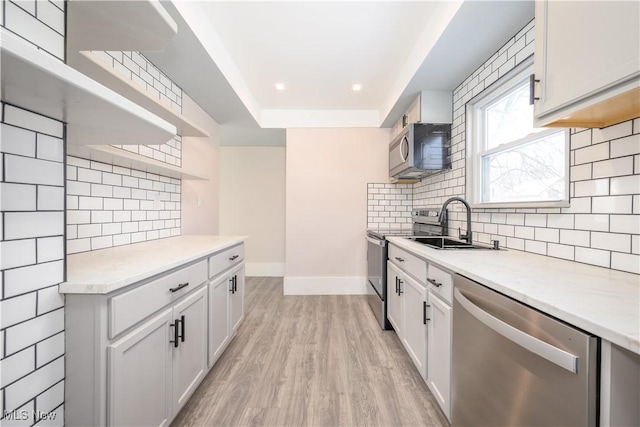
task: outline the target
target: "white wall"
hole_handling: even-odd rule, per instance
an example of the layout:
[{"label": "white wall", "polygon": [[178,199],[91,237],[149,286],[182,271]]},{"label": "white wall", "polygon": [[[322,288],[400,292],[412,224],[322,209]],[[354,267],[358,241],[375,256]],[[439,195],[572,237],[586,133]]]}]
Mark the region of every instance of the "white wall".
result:
[{"label": "white wall", "polygon": [[388,153],[389,129],[367,128],[346,128],[342,129],[287,129],[286,190],[286,274],[284,284],[285,294],[363,294],[368,292],[366,285],[366,254],[365,235],[367,224],[367,182],[388,182]]},{"label": "white wall", "polygon": [[182,165],[186,171],[209,178],[205,181],[182,179],[182,234],[204,234],[215,235],[219,234],[219,125],[187,95],[183,93],[183,115],[189,118],[209,133],[210,137],[183,137],[182,152]]},{"label": "white wall", "polygon": [[237,147],[227,146],[220,148],[220,235],[246,235],[250,237],[246,242],[246,275],[251,276],[284,276],[285,252],[285,147],[271,147],[245,146]]}]

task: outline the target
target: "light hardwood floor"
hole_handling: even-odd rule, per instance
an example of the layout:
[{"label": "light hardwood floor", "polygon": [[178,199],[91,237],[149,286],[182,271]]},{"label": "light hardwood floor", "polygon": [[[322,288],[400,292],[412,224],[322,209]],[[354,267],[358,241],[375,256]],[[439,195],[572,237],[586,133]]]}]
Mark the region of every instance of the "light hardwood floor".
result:
[{"label": "light hardwood floor", "polygon": [[245,318],[235,338],[175,420],[173,426],[448,426],[434,399],[393,331],[382,331],[376,323],[364,296],[283,296],[282,278],[246,278]]}]

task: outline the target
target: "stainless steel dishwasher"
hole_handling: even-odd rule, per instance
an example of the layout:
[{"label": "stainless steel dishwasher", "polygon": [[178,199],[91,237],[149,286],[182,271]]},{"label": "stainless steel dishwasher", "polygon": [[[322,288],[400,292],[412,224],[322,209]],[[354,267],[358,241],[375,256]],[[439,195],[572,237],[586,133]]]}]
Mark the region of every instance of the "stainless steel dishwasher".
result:
[{"label": "stainless steel dishwasher", "polygon": [[452,426],[597,426],[598,358],[599,339],[457,274],[454,279],[452,394]]}]

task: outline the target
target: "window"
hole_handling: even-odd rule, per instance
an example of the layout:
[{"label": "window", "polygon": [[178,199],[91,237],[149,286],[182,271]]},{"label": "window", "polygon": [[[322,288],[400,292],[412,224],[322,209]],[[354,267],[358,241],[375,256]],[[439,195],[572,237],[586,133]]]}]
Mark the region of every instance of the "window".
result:
[{"label": "window", "polygon": [[532,59],[519,66],[508,76],[467,104],[467,196],[473,204],[498,207],[505,206],[568,206],[568,130],[555,128],[547,129],[533,127],[533,106],[529,104],[529,77],[532,72]]}]

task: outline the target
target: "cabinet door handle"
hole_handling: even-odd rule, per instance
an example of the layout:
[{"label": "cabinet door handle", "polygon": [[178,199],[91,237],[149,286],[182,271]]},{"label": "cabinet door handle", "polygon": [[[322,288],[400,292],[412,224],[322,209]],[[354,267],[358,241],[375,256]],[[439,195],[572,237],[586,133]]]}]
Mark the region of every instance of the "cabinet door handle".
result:
[{"label": "cabinet door handle", "polygon": [[234,275],[234,293],[238,292],[237,291],[237,275]]},{"label": "cabinet door handle", "polygon": [[396,275],[395,280],[395,293],[398,294],[399,290],[398,291],[399,286],[398,282],[398,278]]},{"label": "cabinet door handle", "polygon": [[403,293],[402,288],[402,284],[404,283],[402,279],[398,279],[398,295],[401,295]]},{"label": "cabinet door handle", "polygon": [[395,257],[396,260],[400,262],[404,262],[405,260],[403,258],[399,257]]},{"label": "cabinet door handle", "polygon": [[535,101],[539,100],[540,98],[535,96],[535,84],[540,82],[540,80],[535,78],[535,74],[531,74],[529,82],[530,86],[530,93],[529,104],[532,105],[536,102]]},{"label": "cabinet door handle", "polygon": [[442,285],[442,283],[437,282],[435,279],[427,278],[427,281],[437,287],[443,286]]},{"label": "cabinet door handle", "polygon": [[239,255],[235,255],[231,257],[228,259],[231,261],[237,260],[235,259],[239,258]]},{"label": "cabinet door handle", "polygon": [[427,304],[425,300],[423,303],[423,324],[427,325],[426,324],[426,323],[428,320],[432,320],[429,318],[427,318],[427,307],[429,307],[431,306]]},{"label": "cabinet door handle", "polygon": [[180,284],[176,287],[168,289],[170,290],[170,292],[174,293],[188,286],[189,286],[189,282],[185,282],[185,283]]},{"label": "cabinet door handle", "polygon": [[184,342],[185,340],[185,327],[186,329],[185,322],[185,315],[182,315],[180,321],[181,329],[181,333],[180,338],[181,342]]},{"label": "cabinet door handle", "polygon": [[173,344],[176,349],[179,345],[179,333],[178,329],[180,320],[176,319],[169,327],[173,327],[173,340],[168,341]]},{"label": "cabinet door handle", "polygon": [[232,276],[229,280],[229,281],[231,284],[231,285],[230,289],[229,289],[232,294],[234,293],[234,279]]}]

